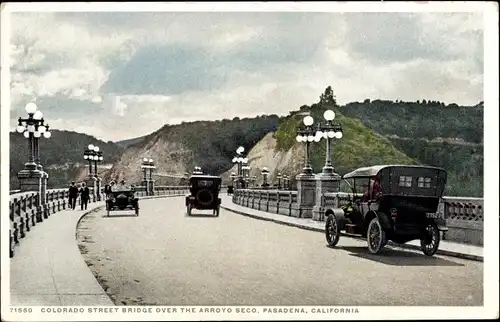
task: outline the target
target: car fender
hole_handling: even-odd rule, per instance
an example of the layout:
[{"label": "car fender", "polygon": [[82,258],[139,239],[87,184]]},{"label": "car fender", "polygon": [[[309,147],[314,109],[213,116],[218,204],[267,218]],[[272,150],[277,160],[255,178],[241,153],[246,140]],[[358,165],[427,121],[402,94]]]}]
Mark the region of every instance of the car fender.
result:
[{"label": "car fender", "polygon": [[387,215],[385,213],[381,212],[373,211],[373,212],[378,219],[382,227],[383,228],[389,230],[393,228],[391,221]]},{"label": "car fender", "polygon": [[438,229],[438,230],[443,231],[448,231],[447,225],[446,224],[446,220],[442,218],[433,218],[435,219],[431,219],[436,225]]},{"label": "car fender", "polygon": [[325,220],[326,222],[326,218],[331,214],[333,214],[339,221],[341,225],[340,226],[340,230],[344,229],[346,221],[345,219],[344,212],[341,208],[329,208],[325,210]]}]

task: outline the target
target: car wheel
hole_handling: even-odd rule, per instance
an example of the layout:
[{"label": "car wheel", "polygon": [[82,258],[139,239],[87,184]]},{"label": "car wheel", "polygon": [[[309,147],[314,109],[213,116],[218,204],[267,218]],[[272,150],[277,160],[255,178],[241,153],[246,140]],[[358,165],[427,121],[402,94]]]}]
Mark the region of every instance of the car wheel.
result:
[{"label": "car wheel", "polygon": [[428,223],[425,228],[423,234],[421,238],[421,249],[424,254],[428,256],[433,256],[437,251],[439,246],[440,240],[440,234],[438,229],[435,223]]},{"label": "car wheel", "polygon": [[330,247],[334,247],[338,242],[340,237],[340,221],[335,215],[331,214],[327,217],[327,218],[325,226],[325,233],[327,242]]},{"label": "car wheel", "polygon": [[383,229],[378,218],[376,217],[370,221],[367,232],[367,241],[369,252],[373,254],[377,253],[387,244],[387,240],[386,233]]}]

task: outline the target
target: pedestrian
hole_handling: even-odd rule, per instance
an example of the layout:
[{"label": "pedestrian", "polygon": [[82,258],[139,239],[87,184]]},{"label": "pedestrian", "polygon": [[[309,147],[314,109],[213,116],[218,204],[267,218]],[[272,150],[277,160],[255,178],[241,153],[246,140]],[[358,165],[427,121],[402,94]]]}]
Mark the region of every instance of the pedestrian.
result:
[{"label": "pedestrian", "polygon": [[76,186],[74,180],[71,184],[71,185],[69,188],[69,207],[74,210],[76,206],[76,200],[78,196],[78,187]]},{"label": "pedestrian", "polygon": [[84,184],[86,183],[82,183],[80,191],[81,209],[81,210],[85,210],[87,209],[87,205],[90,197],[90,192],[89,188]]},{"label": "pedestrian", "polygon": [[104,193],[107,199],[108,197],[109,199],[109,196],[111,192],[111,186],[109,183],[105,185],[104,189]]}]

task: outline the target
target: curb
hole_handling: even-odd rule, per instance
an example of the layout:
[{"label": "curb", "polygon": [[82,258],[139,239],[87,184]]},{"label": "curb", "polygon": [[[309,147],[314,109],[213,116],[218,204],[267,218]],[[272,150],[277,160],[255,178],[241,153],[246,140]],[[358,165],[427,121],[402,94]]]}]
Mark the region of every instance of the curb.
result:
[{"label": "curb", "polygon": [[[306,230],[324,233],[324,230],[299,224],[291,223],[269,218],[261,217],[257,215],[253,215],[242,211],[232,209],[221,205],[221,208],[231,212],[235,213],[252,218],[267,221],[273,222],[279,224],[288,226],[295,227]],[[436,254],[454,257],[464,259],[476,261],[484,262],[484,257],[482,256],[467,254],[451,251],[438,249]],[[388,244],[389,246],[415,250],[420,250],[420,247],[414,245],[408,244],[399,244],[389,241]],[[352,234],[341,233],[341,235],[346,237],[355,239],[364,240],[363,238],[351,235]]]}]

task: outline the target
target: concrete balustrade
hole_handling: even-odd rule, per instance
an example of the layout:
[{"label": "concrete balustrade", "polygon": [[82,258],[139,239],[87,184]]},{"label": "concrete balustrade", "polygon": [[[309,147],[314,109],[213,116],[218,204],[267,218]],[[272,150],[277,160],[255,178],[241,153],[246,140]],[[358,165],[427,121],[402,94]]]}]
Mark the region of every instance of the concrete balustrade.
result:
[{"label": "concrete balustrade", "polygon": [[[47,190],[45,194],[45,198],[41,198],[38,192],[19,192],[11,194],[9,202],[10,227],[9,231],[10,253],[10,257],[14,256],[16,246],[20,244],[22,239],[25,238],[27,233],[32,231],[35,226],[50,218],[52,214],[69,208],[69,192],[67,188],[64,189],[57,189]],[[153,192],[151,197],[147,196],[146,187],[136,185],[135,189],[137,198],[149,198],[165,196],[184,195],[189,192],[189,186],[157,186]],[[99,200],[105,200],[104,188],[102,186],[99,193],[94,193],[94,189],[90,189],[91,196],[89,203],[96,202]],[[77,198],[77,206],[80,206],[81,198]]]},{"label": "concrete balustrade", "polygon": [[[443,240],[467,244],[479,245],[483,246],[483,214],[484,202],[483,198],[450,197],[444,196],[438,207],[438,212],[442,213],[445,219],[449,230],[443,234]],[[234,203],[243,206],[262,211],[301,218],[301,212],[297,200],[297,191],[293,191],[246,189],[236,189],[233,194],[232,199]],[[321,222],[325,220],[324,214],[325,208],[339,208],[349,202],[349,194],[342,192],[335,192],[333,193],[324,193],[321,197],[323,207],[317,220]]]}]

